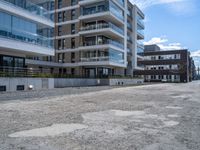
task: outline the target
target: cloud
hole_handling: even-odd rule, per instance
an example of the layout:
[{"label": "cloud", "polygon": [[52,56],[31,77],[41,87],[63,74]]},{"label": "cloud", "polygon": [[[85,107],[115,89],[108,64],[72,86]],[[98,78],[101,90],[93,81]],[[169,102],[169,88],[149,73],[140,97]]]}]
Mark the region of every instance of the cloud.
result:
[{"label": "cloud", "polygon": [[191,56],[193,57],[195,64],[197,67],[200,66],[200,50],[195,51],[191,52]]},{"label": "cloud", "polygon": [[131,0],[132,3],[137,5],[142,9],[144,9],[150,7],[154,5],[163,4],[168,4],[176,2],[181,2],[186,1],[188,0]]},{"label": "cloud", "polygon": [[200,57],[200,50],[199,50],[192,52],[191,55],[193,57]]},{"label": "cloud", "polygon": [[146,42],[143,42],[144,45],[152,45],[156,44],[157,45],[163,50],[173,50],[186,49],[186,47],[184,47],[180,44],[182,43],[171,43],[167,44],[167,43],[169,40],[167,38],[163,37],[155,37],[150,40]]},{"label": "cloud", "polygon": [[146,42],[144,42],[144,45],[150,45],[163,43],[168,42],[168,39],[164,38],[160,37],[162,38],[158,37],[155,37],[150,40]]},{"label": "cloud", "polygon": [[137,5],[140,9],[144,10],[155,5],[164,5],[168,8],[170,12],[174,12],[172,13],[176,15],[189,14],[195,12],[196,10],[195,0],[130,0],[132,3]]}]

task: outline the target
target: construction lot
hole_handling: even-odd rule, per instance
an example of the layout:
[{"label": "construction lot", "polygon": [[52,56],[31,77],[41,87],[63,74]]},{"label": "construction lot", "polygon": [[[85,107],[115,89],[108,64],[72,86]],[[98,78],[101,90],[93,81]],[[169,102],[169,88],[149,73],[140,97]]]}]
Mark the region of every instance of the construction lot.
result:
[{"label": "construction lot", "polygon": [[193,82],[185,84],[159,84],[129,87],[98,87],[76,88],[57,89],[48,91],[5,93],[0,93],[0,150],[92,150],[200,150],[200,82]]}]

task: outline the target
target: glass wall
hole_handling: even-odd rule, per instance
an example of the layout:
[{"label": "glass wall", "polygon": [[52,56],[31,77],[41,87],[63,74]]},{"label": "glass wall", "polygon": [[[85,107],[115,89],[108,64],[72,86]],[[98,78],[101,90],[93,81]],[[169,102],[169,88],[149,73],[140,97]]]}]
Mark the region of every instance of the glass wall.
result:
[{"label": "glass wall", "polygon": [[53,46],[53,40],[49,39],[53,36],[53,29],[44,27],[40,25],[26,20],[18,17],[7,14],[3,12],[0,12],[0,36],[7,38],[13,39],[25,42],[42,46],[52,48]]},{"label": "glass wall", "polygon": [[124,53],[111,49],[109,51],[109,55],[110,61],[121,64],[125,63],[124,62]]},{"label": "glass wall", "polygon": [[41,1],[25,0],[3,0],[4,2],[11,3],[11,4],[21,8],[25,9],[30,12],[37,15],[48,18],[49,19],[51,19],[49,11],[54,10],[54,5],[55,5],[54,3],[56,2],[49,0],[42,1],[40,2]]}]

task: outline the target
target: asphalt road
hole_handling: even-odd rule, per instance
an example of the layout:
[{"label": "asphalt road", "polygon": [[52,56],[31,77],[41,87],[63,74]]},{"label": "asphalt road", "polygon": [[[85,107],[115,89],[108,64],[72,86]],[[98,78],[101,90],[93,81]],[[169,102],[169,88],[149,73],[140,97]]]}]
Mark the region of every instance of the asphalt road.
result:
[{"label": "asphalt road", "polygon": [[92,150],[200,150],[200,82],[193,82],[185,84],[162,84],[148,85],[133,87],[123,87],[119,88],[105,87],[75,88],[57,89],[48,91],[30,92],[6,93],[0,94],[0,150]]}]

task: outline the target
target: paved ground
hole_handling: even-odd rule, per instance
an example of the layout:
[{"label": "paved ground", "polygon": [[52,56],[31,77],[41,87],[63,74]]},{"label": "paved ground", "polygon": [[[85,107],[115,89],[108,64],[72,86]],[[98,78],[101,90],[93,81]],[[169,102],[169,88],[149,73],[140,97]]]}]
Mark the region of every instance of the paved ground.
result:
[{"label": "paved ground", "polygon": [[[161,84],[133,87],[111,88],[113,87],[101,87],[56,89],[53,93],[53,91],[29,92],[0,94],[0,150],[92,150],[183,150],[200,150],[200,81],[186,84]],[[10,101],[5,101],[7,96]],[[31,99],[33,96],[37,97]]]}]

